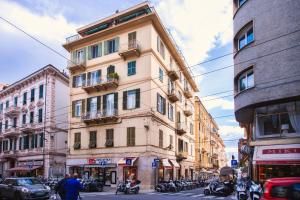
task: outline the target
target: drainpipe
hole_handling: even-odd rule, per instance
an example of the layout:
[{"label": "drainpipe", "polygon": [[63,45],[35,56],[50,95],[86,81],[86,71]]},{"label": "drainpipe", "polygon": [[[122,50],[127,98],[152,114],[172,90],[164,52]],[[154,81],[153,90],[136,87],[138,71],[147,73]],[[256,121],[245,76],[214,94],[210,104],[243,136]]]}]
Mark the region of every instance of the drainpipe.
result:
[{"label": "drainpipe", "polygon": [[46,146],[45,142],[46,140],[45,135],[46,127],[45,129],[46,124],[46,120],[47,106],[46,108],[47,104],[47,90],[48,76],[46,71],[46,76],[45,91],[45,99],[44,114],[44,118],[43,133],[43,141],[42,139],[43,143],[43,162],[44,176],[45,179],[45,171],[46,173],[45,166],[45,144]]}]

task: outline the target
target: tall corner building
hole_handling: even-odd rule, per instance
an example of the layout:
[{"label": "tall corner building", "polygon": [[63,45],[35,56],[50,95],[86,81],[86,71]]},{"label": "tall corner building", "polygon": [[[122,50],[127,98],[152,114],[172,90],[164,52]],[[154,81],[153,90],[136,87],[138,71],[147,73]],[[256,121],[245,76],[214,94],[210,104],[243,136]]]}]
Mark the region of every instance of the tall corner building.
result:
[{"label": "tall corner building", "polygon": [[87,25],[77,30],[78,34],[67,38],[64,48],[70,52],[70,61],[67,65],[71,75],[70,90],[70,123],[68,139],[69,151],[67,158],[67,168],[70,173],[78,173],[82,176],[100,178],[107,185],[115,186],[118,181],[123,181],[127,179],[141,179],[143,188],[151,188],[157,181],[182,178],[193,178],[195,174],[194,155],[194,93],[199,90],[183,59],[155,11],[148,3],[142,3],[128,9]]},{"label": "tall corner building", "polygon": [[269,0],[234,0],[234,63],[234,86],[235,94],[234,98],[236,119],[246,130],[248,140],[247,145],[251,149],[249,157],[250,161],[249,169],[253,179],[258,180],[262,182],[269,178],[277,177],[300,176],[300,55],[300,1],[294,0],[283,1],[279,0],[267,1]]}]

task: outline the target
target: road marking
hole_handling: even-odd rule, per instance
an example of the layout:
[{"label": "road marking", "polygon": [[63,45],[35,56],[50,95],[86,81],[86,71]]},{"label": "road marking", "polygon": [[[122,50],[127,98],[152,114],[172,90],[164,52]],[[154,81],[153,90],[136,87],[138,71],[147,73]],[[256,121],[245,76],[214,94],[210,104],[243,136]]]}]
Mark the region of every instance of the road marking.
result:
[{"label": "road marking", "polygon": [[208,199],[215,198],[215,196],[205,196],[202,198]]},{"label": "road marking", "polygon": [[216,200],[221,200],[225,198],[226,197],[220,197],[216,198]]},{"label": "road marking", "polygon": [[205,195],[203,194],[200,194],[191,196],[193,198],[197,197],[201,197]]},{"label": "road marking", "polygon": [[195,193],[180,193],[180,196],[187,196]]}]

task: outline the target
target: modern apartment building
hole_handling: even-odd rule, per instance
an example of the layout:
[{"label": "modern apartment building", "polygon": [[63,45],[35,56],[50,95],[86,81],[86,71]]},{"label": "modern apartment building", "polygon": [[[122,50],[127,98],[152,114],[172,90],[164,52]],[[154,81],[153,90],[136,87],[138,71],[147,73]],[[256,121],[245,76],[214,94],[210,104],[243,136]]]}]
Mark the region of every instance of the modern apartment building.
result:
[{"label": "modern apartment building", "polygon": [[69,94],[68,90],[69,80],[67,76],[52,65],[47,65],[39,70],[10,85],[6,86],[0,93],[0,174],[5,177],[14,175],[31,176],[43,176],[47,177],[56,176],[62,176],[65,172],[67,145],[67,126],[68,124],[66,120],[69,102]]},{"label": "modern apartment building", "polygon": [[67,39],[64,48],[69,51],[71,56],[68,66],[72,80],[70,84],[70,125],[68,138],[69,152],[67,159],[67,167],[70,173],[76,172],[85,177],[96,177],[102,179],[106,185],[114,186],[119,181],[130,179],[140,179],[144,188],[150,188],[159,180],[177,179],[181,177],[193,178],[195,172],[194,167],[194,107],[193,98],[198,89],[182,57],[163,25],[154,9],[147,3],[142,3],[108,17],[87,25],[77,30],[78,34]]},{"label": "modern apartment building", "polygon": [[204,176],[215,173],[218,173],[220,168],[226,166],[227,162],[224,143],[218,132],[219,129],[217,124],[215,121],[206,109],[201,101],[198,97],[195,97],[195,132],[196,130],[195,136],[196,144],[195,149],[196,153],[195,158],[195,167],[198,174],[203,177]]},{"label": "modern apartment building", "polygon": [[263,181],[272,177],[300,176],[300,59],[300,49],[299,45],[300,37],[299,29],[300,21],[300,1],[290,1],[274,0],[271,2],[267,0],[234,0],[234,76],[235,96],[234,96],[236,120],[246,129],[248,141],[248,145],[252,150],[249,156],[250,162],[254,164],[249,166],[252,177],[256,180]]}]

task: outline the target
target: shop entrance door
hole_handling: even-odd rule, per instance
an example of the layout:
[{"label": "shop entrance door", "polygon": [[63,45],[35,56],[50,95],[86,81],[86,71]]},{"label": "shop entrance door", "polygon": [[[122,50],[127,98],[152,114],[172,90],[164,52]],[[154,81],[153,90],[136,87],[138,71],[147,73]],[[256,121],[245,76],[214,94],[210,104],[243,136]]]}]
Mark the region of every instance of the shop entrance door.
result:
[{"label": "shop entrance door", "polygon": [[124,167],[123,170],[123,177],[124,181],[129,180],[137,180],[137,167]]}]

